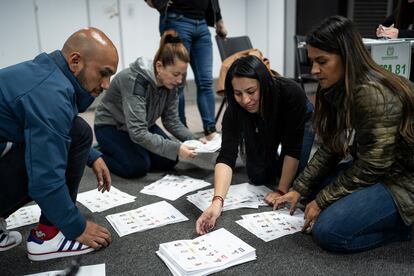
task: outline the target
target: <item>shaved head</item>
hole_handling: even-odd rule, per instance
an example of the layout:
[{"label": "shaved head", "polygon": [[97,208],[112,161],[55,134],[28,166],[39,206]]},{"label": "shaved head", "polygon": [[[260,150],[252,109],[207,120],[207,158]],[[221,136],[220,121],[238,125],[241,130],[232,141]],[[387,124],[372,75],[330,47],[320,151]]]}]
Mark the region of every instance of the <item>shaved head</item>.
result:
[{"label": "shaved head", "polygon": [[92,58],[98,54],[104,54],[101,52],[111,51],[115,52],[117,58],[118,54],[116,48],[110,39],[99,29],[90,27],[82,29],[72,34],[66,41],[62,49],[62,53],[66,59],[72,52],[78,52],[86,59]]},{"label": "shaved head", "polygon": [[116,72],[119,60],[116,48],[112,42],[101,30],[94,28],[84,28],[71,35],[65,42],[61,52],[65,59],[71,72],[78,80],[86,91],[87,91],[93,96],[97,96],[104,90],[109,88],[110,77]]}]

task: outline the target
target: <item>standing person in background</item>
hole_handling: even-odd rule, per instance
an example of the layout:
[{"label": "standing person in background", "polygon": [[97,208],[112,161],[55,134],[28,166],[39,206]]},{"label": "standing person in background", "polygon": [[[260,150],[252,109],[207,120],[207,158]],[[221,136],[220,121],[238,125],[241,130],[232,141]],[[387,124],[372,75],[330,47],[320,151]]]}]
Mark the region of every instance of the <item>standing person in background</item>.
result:
[{"label": "standing person in background", "polygon": [[319,79],[314,118],[316,133],[322,140],[321,145],[305,169],[294,182],[292,191],[275,200],[275,205],[291,202],[291,213],[294,211],[301,197],[305,197],[309,203],[306,205],[304,231],[310,231],[318,244],[326,250],[347,253],[357,252],[370,249],[392,241],[406,241],[411,239],[411,226],[414,222],[414,91],[407,80],[388,71],[374,62],[364,45],[351,20],[340,16],[333,16],[325,20],[307,35],[308,56],[312,63],[311,73]]},{"label": "standing person in background", "polygon": [[[160,13],[160,17],[159,30],[161,35],[166,29],[174,29],[178,33],[190,55],[190,62],[194,75],[197,88],[197,104],[201,117],[205,135],[208,139],[212,139],[216,133],[215,110],[215,101],[213,89],[213,79],[212,75],[213,55],[211,36],[208,26],[215,27],[217,35],[226,38],[227,32],[222,19],[218,0],[175,0],[171,1],[155,0],[145,0],[149,6],[157,9]],[[182,86],[179,90],[179,109],[180,119],[186,126],[184,90]]]},{"label": "standing person in background", "polygon": [[165,132],[156,124],[156,120],[161,117],[163,125],[170,133],[181,141],[194,139],[193,135],[180,121],[178,115],[178,100],[177,87],[183,83],[189,61],[189,54],[175,31],[169,30],[162,35],[159,48],[153,60],[140,57],[128,67],[115,76],[110,87],[102,99],[95,112],[95,134],[104,158],[111,172],[125,178],[145,176],[150,169],[160,169],[165,170],[172,169],[176,164],[179,156],[185,159],[193,159],[196,155],[195,150],[177,141],[171,140]]},{"label": "standing person in background", "polygon": [[[228,107],[225,112],[222,124],[222,143],[220,152],[216,162],[214,180],[214,196],[211,204],[202,214],[196,222],[196,230],[198,234],[205,234],[212,229],[221,213],[227,193],[231,183],[232,175],[239,147],[245,149],[246,169],[249,181],[255,185],[267,185],[275,191],[266,194],[265,201],[272,205],[276,198],[288,192],[291,184],[297,174],[307,163],[313,142],[314,137],[306,128],[307,122],[311,119],[313,107],[306,97],[305,93],[298,84],[291,80],[273,74],[257,56],[250,55],[235,60],[228,71],[225,82],[225,91],[228,102]],[[281,154],[277,153],[279,145],[281,145]]]},{"label": "standing person in background", "polygon": [[397,7],[393,14],[387,18],[385,20],[382,24],[380,24],[376,30],[377,37],[384,37],[393,39],[398,38],[414,38],[414,0],[399,0]]},{"label": "standing person in background", "polygon": [[91,165],[98,179],[98,190],[109,190],[111,183],[109,171],[99,153],[91,149],[93,137],[91,127],[77,114],[84,111],[103,90],[109,88],[110,77],[116,72],[118,64],[118,55],[115,46],[103,32],[94,28],[86,28],[76,32],[67,39],[61,51],[57,50],[49,54],[43,53],[32,60],[8,67],[0,70],[0,180],[0,251],[7,250],[21,243],[21,235],[15,231],[7,231],[6,218],[21,207],[32,200],[38,204],[42,212],[38,226],[30,232],[27,241],[27,253],[30,260],[38,261],[61,257],[83,254],[108,246],[111,241],[110,232],[105,228],[85,219],[81,214],[75,204],[79,186],[86,164]]}]

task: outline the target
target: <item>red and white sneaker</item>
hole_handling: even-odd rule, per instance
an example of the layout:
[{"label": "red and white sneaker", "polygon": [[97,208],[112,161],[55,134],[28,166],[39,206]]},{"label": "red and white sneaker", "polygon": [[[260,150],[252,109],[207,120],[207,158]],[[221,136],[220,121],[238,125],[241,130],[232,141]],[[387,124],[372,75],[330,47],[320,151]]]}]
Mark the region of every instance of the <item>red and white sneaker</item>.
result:
[{"label": "red and white sneaker", "polygon": [[20,233],[16,231],[8,231],[7,228],[7,224],[4,218],[0,218],[0,251],[5,251],[10,249],[20,244],[22,240],[22,237]]},{"label": "red and white sneaker", "polygon": [[83,244],[75,240],[70,240],[65,238],[62,232],[59,231],[57,235],[53,238],[49,240],[43,240],[37,237],[42,237],[43,232],[42,234],[40,230],[35,229],[31,231],[29,236],[27,240],[27,250],[28,258],[33,261],[40,261],[63,257],[79,255],[88,253],[95,250],[93,248]]}]

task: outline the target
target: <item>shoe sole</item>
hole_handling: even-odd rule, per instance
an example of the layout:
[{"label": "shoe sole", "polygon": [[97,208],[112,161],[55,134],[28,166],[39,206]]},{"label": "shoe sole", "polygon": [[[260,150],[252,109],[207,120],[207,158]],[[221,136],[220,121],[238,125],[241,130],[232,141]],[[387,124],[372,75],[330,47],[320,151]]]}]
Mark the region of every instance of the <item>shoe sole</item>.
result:
[{"label": "shoe sole", "polygon": [[28,257],[28,258],[33,261],[40,261],[58,258],[65,257],[80,255],[88,253],[94,251],[94,249],[92,248],[85,248],[87,249],[72,251],[64,251],[45,253],[35,254],[28,252],[27,251]]},{"label": "shoe sole", "polygon": [[10,249],[15,247],[16,246],[20,244],[20,241],[19,243],[15,242],[6,246],[0,246],[0,252],[6,251]]}]

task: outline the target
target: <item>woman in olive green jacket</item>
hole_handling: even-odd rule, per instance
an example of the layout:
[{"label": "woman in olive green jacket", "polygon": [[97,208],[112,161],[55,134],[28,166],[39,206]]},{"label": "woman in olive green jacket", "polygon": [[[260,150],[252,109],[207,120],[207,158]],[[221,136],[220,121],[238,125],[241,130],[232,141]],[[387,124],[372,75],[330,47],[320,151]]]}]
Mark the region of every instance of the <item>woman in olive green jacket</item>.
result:
[{"label": "woman in olive green jacket", "polygon": [[319,88],[317,94],[314,122],[316,133],[322,140],[322,144],[306,168],[293,184],[292,191],[274,201],[274,206],[278,207],[286,202],[291,202],[291,213],[295,210],[297,204],[301,197],[307,198],[304,230],[311,232],[316,242],[327,250],[341,252],[357,252],[379,246],[387,242],[409,240],[411,236],[411,226],[414,221],[414,134],[413,129],[414,107],[414,95],[408,81],[389,72],[374,62],[365,48],[359,35],[349,19],[337,15],[325,20],[307,36],[308,54],[312,64],[312,72],[319,80]]}]

